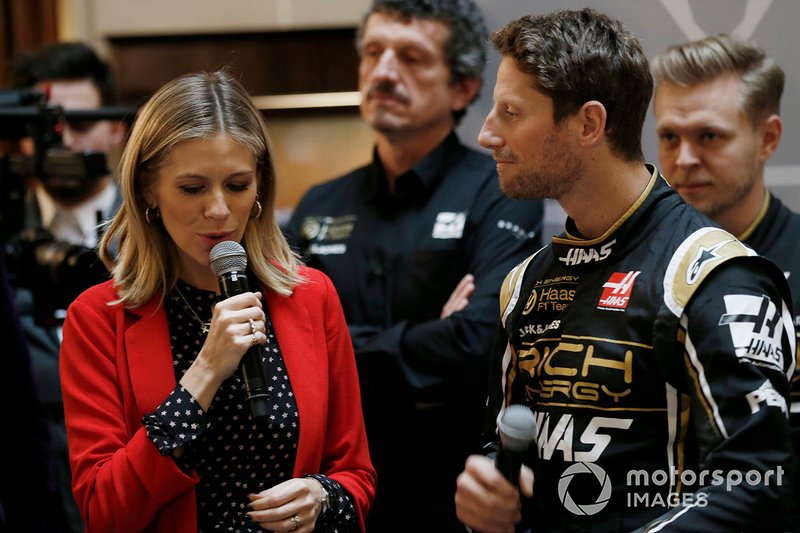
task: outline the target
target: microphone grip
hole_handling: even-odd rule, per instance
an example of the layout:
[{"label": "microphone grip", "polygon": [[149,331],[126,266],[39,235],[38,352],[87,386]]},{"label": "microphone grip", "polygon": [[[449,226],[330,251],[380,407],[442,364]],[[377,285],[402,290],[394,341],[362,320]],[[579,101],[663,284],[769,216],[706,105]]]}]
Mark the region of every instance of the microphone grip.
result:
[{"label": "microphone grip", "polygon": [[243,357],[241,363],[241,372],[245,390],[245,400],[249,406],[252,418],[257,419],[267,417],[269,413],[269,406],[268,389],[266,373],[262,361],[262,347],[259,345],[250,347]]},{"label": "microphone grip", "polygon": [[[243,357],[240,364],[240,371],[245,390],[245,400],[249,407],[252,418],[257,419],[267,417],[269,413],[269,403],[266,374],[262,360],[262,349],[260,345],[250,347]],[[245,272],[231,271],[219,276],[219,283],[221,292],[226,298],[243,293],[249,292],[248,282]]]},{"label": "microphone grip", "polygon": [[219,284],[221,292],[225,298],[227,298],[247,292],[249,292],[249,288],[246,273],[234,271],[219,276]]},{"label": "microphone grip", "polygon": [[516,486],[518,485],[520,469],[525,455],[524,451],[517,451],[502,447],[500,447],[495,458],[495,466],[512,485]]}]

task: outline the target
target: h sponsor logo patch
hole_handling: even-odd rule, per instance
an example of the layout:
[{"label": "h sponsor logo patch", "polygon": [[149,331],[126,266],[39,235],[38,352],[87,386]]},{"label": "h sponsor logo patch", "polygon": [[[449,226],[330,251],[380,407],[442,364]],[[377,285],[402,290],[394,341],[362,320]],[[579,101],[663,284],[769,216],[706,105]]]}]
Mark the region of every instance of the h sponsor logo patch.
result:
[{"label": "h sponsor logo patch", "polygon": [[437,239],[459,239],[462,237],[466,220],[466,213],[462,212],[458,213],[454,212],[439,212],[437,216],[432,232],[432,238]]},{"label": "h sponsor logo patch", "polygon": [[757,365],[769,367],[783,371],[784,365],[784,357],[781,341],[784,325],[781,319],[781,312],[768,296],[740,295],[726,295],[724,299],[727,312],[720,317],[719,326],[729,326],[736,355],[740,358]]},{"label": "h sponsor logo patch", "polygon": [[642,271],[630,271],[626,273],[614,272],[609,279],[603,286],[604,289],[598,302],[597,308],[602,309],[618,311],[623,311],[627,308],[635,280]]}]

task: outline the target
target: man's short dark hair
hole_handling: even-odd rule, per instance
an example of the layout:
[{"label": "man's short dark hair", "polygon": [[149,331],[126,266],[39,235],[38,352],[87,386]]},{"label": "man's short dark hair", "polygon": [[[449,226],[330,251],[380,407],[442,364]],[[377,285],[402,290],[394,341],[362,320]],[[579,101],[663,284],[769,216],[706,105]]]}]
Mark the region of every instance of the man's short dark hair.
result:
[{"label": "man's short dark hair", "polygon": [[97,55],[93,49],[84,43],[74,42],[70,43],[58,43],[44,46],[29,52],[22,52],[12,59],[9,75],[11,86],[16,88],[31,87],[40,81],[57,80],[76,80],[89,79],[97,88],[101,97],[101,105],[112,105],[117,103],[114,75],[110,66]]},{"label": "man's short dark hair", "polygon": [[643,161],[641,142],[642,128],[653,90],[653,82],[647,60],[636,37],[625,29],[620,22],[594,10],[587,8],[578,11],[560,10],[548,14],[525,16],[509,23],[492,35],[491,41],[500,54],[513,58],[520,70],[531,75],[536,88],[553,99],[554,121],[558,124],[566,117],[575,113],[587,101],[596,100],[603,104],[607,112],[606,132],[613,152],[629,161]]}]

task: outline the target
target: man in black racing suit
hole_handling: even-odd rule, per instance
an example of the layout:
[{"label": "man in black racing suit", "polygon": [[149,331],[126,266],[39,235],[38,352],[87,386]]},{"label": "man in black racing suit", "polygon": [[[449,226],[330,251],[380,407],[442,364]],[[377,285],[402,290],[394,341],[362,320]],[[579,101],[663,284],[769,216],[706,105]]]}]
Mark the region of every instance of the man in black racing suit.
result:
[{"label": "man in black racing suit", "polygon": [[564,234],[509,272],[501,290],[501,324],[496,335],[487,416],[487,441],[497,441],[495,422],[509,404],[523,404],[535,411],[536,439],[519,479],[523,500],[486,457],[471,456],[457,482],[456,505],[460,521],[480,532],[507,531],[516,523],[536,531],[782,531],[791,497],[794,458],[789,439],[788,410],[789,379],[795,368],[795,331],[783,272],[681,200],[654,167],[643,165],[639,138],[653,83],[638,41],[617,22],[591,9],[520,18],[507,24],[491,37],[501,56],[493,107],[478,138],[496,157],[503,192],[521,199],[552,195],[569,214]]},{"label": "man in black racing suit", "polygon": [[787,376],[793,368],[791,315],[780,293],[785,290],[780,270],[756,256],[728,234],[688,207],[655,171],[636,208],[601,238],[590,241],[561,237],[516,268],[506,280],[501,296],[504,341],[497,346],[498,370],[491,403],[496,412],[505,405],[520,403],[533,407],[537,422],[534,499],[536,530],[582,530],[596,524],[599,530],[629,531],[655,520],[683,530],[749,529],[780,521],[781,513],[771,509],[784,498],[792,468],[787,440]]}]

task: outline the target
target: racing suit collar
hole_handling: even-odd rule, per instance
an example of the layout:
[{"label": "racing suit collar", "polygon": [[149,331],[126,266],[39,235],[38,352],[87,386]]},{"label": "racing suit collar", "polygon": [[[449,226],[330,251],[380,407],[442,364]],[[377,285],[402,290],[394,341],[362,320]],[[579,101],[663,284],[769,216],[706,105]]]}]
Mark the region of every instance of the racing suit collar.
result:
[{"label": "racing suit collar", "polygon": [[675,194],[654,165],[647,164],[646,166],[651,175],[649,182],[639,197],[623,215],[600,237],[593,239],[584,239],[579,236],[574,221],[568,217],[565,223],[565,232],[552,238],[552,249],[556,259],[568,267],[577,267],[594,264],[618,256],[631,246],[646,236],[647,231],[639,222],[650,208],[666,195]]}]

